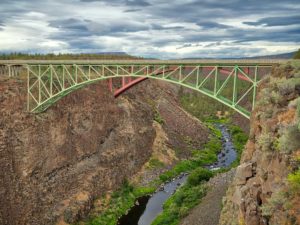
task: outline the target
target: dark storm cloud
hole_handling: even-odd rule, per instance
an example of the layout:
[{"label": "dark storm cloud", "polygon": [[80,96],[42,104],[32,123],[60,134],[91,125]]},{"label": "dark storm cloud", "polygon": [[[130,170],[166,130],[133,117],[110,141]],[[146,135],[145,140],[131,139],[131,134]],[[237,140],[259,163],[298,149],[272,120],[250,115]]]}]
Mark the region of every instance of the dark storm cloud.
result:
[{"label": "dark storm cloud", "polygon": [[129,10],[125,10],[122,12],[128,13],[133,12],[137,12],[143,10],[141,9],[127,9]]},{"label": "dark storm cloud", "polygon": [[[0,0],[0,35],[4,27],[16,27],[22,21],[28,22],[24,28],[20,28],[20,32],[25,32],[24,36],[29,35],[25,40],[30,40],[30,34],[37,35],[34,31],[41,29],[41,42],[45,39],[53,41],[57,44],[61,42],[73,49],[77,50],[108,49],[121,42],[120,46],[136,51],[140,48],[147,49],[140,53],[145,55],[157,48],[160,52],[165,47],[171,46],[178,50],[202,47],[212,51],[223,48],[219,52],[224,55],[230,48],[238,53],[243,51],[239,48],[233,48],[227,45],[233,44],[244,45],[250,45],[261,40],[272,43],[300,43],[300,18],[299,14],[300,6],[299,0],[263,0],[228,0],[224,1],[216,0],[87,0],[70,0],[66,1],[52,0],[33,0],[29,1],[23,0]],[[248,49],[246,54],[254,54],[253,50]]]},{"label": "dark storm cloud", "polygon": [[148,2],[143,0],[110,0],[112,1],[106,0],[79,0],[82,2],[100,2],[104,3],[103,2],[107,4],[120,5],[132,6],[135,7],[137,6],[144,7],[152,5]]},{"label": "dark storm cloud", "polygon": [[214,22],[208,21],[206,22],[202,21],[204,22],[197,22],[197,26],[198,25],[203,28],[206,29],[217,28],[224,29],[233,27],[231,26],[230,26]]},{"label": "dark storm cloud", "polygon": [[292,25],[296,24],[299,25],[300,23],[300,16],[286,16],[284,17],[269,17],[261,19],[255,22],[244,22],[244,24],[256,26],[259,25],[270,26],[268,27],[277,26],[281,26]]}]

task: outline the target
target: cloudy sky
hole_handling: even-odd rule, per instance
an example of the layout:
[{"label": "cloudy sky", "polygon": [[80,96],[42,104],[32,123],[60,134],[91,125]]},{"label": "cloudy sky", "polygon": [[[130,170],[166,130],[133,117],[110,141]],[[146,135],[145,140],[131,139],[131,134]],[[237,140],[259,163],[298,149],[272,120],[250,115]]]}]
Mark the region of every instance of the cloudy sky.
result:
[{"label": "cloudy sky", "polygon": [[163,58],[214,57],[237,57],[275,54],[293,51],[300,48],[300,0],[295,0],[0,0],[0,52],[60,53],[70,52],[74,53],[123,52],[137,56]]}]

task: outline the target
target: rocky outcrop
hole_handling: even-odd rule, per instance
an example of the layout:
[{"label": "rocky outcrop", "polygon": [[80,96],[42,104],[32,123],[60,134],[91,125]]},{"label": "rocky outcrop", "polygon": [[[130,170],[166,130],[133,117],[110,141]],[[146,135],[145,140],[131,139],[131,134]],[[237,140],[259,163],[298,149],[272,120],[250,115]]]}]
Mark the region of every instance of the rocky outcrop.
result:
[{"label": "rocky outcrop", "polygon": [[124,179],[134,174],[148,159],[151,154],[152,145],[155,135],[152,125],[153,117],[151,109],[145,104],[141,105],[124,98],[114,99],[106,89],[105,84],[97,84],[73,93],[64,98],[44,113],[35,115],[27,113],[25,109],[25,92],[23,83],[13,80],[1,82],[1,96],[0,123],[1,137],[0,165],[4,182],[0,186],[1,194],[0,207],[2,224],[53,224],[60,219],[69,222],[74,222],[77,217],[89,210],[93,198],[102,194],[104,190],[109,190],[119,186]]},{"label": "rocky outcrop", "polygon": [[[154,85],[150,80],[135,87],[124,95],[116,99],[107,91],[106,82],[98,83],[70,94],[59,101],[45,112],[40,114],[26,113],[26,81],[21,79],[11,79],[1,78],[0,85],[0,171],[0,225],[18,225],[27,224],[34,225],[64,223],[72,223],[89,212],[95,198],[108,191],[118,188],[124,179],[131,177],[139,171],[152,154],[152,148],[155,137],[155,130],[153,126],[153,119],[159,101],[171,104],[171,111],[176,114],[181,122],[174,125],[172,120],[162,116],[165,122],[162,127],[170,133],[178,136],[168,137],[170,148],[174,141],[178,137],[182,139],[189,135],[199,139],[195,145],[200,145],[207,140],[208,132],[199,122],[195,133],[187,129],[180,129],[187,123],[192,123],[193,119],[176,105],[176,91],[164,86],[165,84]],[[155,101],[154,107],[148,102]],[[160,91],[164,87],[169,91]],[[157,97],[163,93],[163,97]]]},{"label": "rocky outcrop", "polygon": [[220,220],[220,224],[225,225],[256,225],[271,224],[276,225],[287,224],[300,224],[300,219],[299,204],[295,204],[299,199],[300,193],[294,190],[292,192],[290,184],[287,180],[287,175],[298,169],[299,163],[295,157],[299,152],[300,148],[299,115],[296,111],[300,109],[298,85],[300,85],[300,64],[291,63],[289,64],[274,67],[271,76],[265,79],[261,85],[258,97],[258,102],[255,110],[252,114],[250,136],[241,159],[240,167],[238,166],[234,180],[227,192]]}]

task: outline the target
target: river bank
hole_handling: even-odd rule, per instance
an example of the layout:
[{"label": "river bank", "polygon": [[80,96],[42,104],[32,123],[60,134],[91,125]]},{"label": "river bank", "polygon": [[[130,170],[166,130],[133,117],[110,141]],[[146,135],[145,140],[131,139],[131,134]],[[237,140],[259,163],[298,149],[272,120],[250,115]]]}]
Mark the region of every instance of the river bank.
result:
[{"label": "river bank", "polygon": [[[145,186],[140,186],[136,184],[129,184],[127,181],[120,190],[113,193],[109,198],[107,196],[100,201],[102,205],[102,209],[107,208],[107,210],[102,210],[101,214],[79,224],[98,225],[117,224],[119,219],[124,215],[132,213],[129,210],[132,206],[141,204],[136,200],[144,196],[150,195],[160,188],[165,185],[171,180],[178,176],[182,177],[187,172],[194,174],[194,178],[200,175],[206,173],[206,171],[194,172],[200,167],[205,167],[209,168],[208,165],[213,165],[214,168],[225,163],[225,159],[228,154],[233,154],[228,150],[221,151],[227,144],[229,136],[226,133],[224,138],[224,131],[228,130],[221,124],[217,129],[213,123],[206,124],[210,129],[212,133],[210,140],[204,147],[203,149],[193,151],[191,159],[179,161],[173,168],[162,173],[155,179],[154,179]],[[180,219],[188,215],[189,210],[197,205],[202,197],[204,197],[209,188],[206,184],[202,184],[202,178],[189,187],[184,187],[186,188],[184,192],[190,196],[188,197],[194,199],[186,205],[184,204],[179,207],[176,211],[180,212],[175,219],[177,224],[179,223]],[[233,135],[232,137],[234,142],[231,146],[236,146],[239,144],[236,137],[242,134],[241,129],[238,133],[238,128],[229,126]],[[163,220],[157,218],[152,224],[161,224]],[[208,180],[213,175],[212,173],[203,180]],[[182,196],[178,198],[184,198],[188,196]],[[231,162],[235,160],[228,160]],[[139,220],[134,217],[137,221]],[[170,198],[172,199],[174,195]]]}]

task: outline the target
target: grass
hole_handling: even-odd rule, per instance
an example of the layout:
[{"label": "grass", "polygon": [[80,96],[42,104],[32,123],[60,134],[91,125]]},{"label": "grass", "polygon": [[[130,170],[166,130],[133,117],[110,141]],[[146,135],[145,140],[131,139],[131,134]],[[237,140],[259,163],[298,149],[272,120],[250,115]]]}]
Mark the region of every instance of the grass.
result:
[{"label": "grass", "polygon": [[118,218],[125,214],[128,210],[129,209],[134,206],[135,200],[140,197],[143,196],[153,193],[156,189],[156,187],[135,187],[127,182],[128,181],[125,181],[120,189],[114,192],[111,197],[107,205],[107,209],[101,214],[97,217],[91,218],[84,224],[89,225],[113,225],[117,224]]},{"label": "grass", "polygon": [[288,181],[292,191],[294,192],[292,193],[298,193],[299,195],[300,191],[300,167],[298,170],[293,173],[289,174],[288,177]]},{"label": "grass", "polygon": [[[215,173],[201,167],[213,163],[217,160],[217,155],[223,146],[220,139],[221,135],[220,131],[211,124],[207,124],[212,132],[210,139],[204,146],[203,150],[194,150],[192,158],[188,160],[182,160],[170,170],[165,172],[159,176],[159,179],[155,180],[149,187],[142,187],[134,186],[125,181],[119,190],[114,192],[108,203],[106,209],[98,216],[90,219],[84,224],[89,225],[113,225],[117,224],[118,218],[125,214],[134,204],[136,199],[142,196],[153,193],[161,183],[168,181],[184,172],[189,172],[190,174],[185,185],[178,189],[175,194],[166,201],[163,207],[164,209],[162,213],[154,221],[151,225],[174,225],[179,223],[180,219],[186,216],[190,210],[200,202],[201,198],[205,196],[207,189],[204,183]],[[247,137],[238,126],[229,126],[233,141],[239,156],[247,139]],[[152,158],[149,162],[149,167],[154,168],[159,167],[164,165],[158,159]],[[239,161],[237,160],[237,165]]]},{"label": "grass", "polygon": [[149,161],[149,163],[148,168],[151,169],[160,168],[164,167],[165,164],[159,160],[160,159],[154,158],[152,157]]},{"label": "grass", "polygon": [[206,194],[207,188],[204,184],[204,181],[210,180],[208,179],[213,176],[213,172],[206,169],[200,168],[196,168],[188,177],[187,183],[177,190],[174,195],[169,198],[163,205],[163,212],[153,221],[151,225],[175,225],[179,224],[181,218],[185,217],[188,214],[189,210],[196,206]]},{"label": "grass", "polygon": [[237,157],[235,161],[231,164],[231,167],[237,167],[239,164],[244,147],[248,139],[248,135],[239,127],[235,125],[229,124],[225,125],[228,127],[232,139],[233,145],[237,153]]},{"label": "grass", "polygon": [[173,178],[184,172],[190,172],[199,167],[211,164],[217,161],[217,154],[221,151],[222,147],[222,144],[220,138],[222,135],[219,130],[214,127],[213,125],[209,125],[210,131],[211,129],[212,134],[209,141],[204,145],[203,149],[199,150],[193,150],[192,155],[193,155],[191,159],[183,160],[179,162],[172,169],[161,174],[159,177],[161,181],[165,182],[172,179]]},{"label": "grass", "polygon": [[154,116],[153,120],[157,122],[162,125],[163,124],[165,123],[158,110],[156,109],[155,108]]},{"label": "grass", "polygon": [[[106,210],[105,210],[98,216],[90,219],[84,224],[89,225],[115,225],[120,217],[125,214],[133,206],[136,199],[142,196],[153,193],[158,188],[161,183],[168,181],[184,172],[190,172],[187,184],[182,188],[180,190],[179,194],[176,193],[171,199],[176,198],[176,213],[178,213],[178,218],[180,218],[186,214],[190,208],[194,207],[205,194],[205,188],[202,184],[202,181],[208,179],[212,176],[211,172],[200,167],[217,161],[217,155],[221,149],[220,132],[213,126],[208,126],[212,132],[209,142],[205,144],[203,150],[194,150],[192,159],[186,160],[179,161],[172,169],[161,174],[158,179],[154,181],[147,187],[142,187],[134,186],[125,181],[119,190],[114,192],[111,198],[107,204]],[[157,159],[153,158],[149,162],[149,166],[154,168],[162,166],[163,163]],[[178,200],[182,198],[183,199],[182,203]],[[163,224],[173,224],[171,223],[160,223]],[[172,200],[168,200],[167,202],[172,202]],[[171,212],[167,210],[166,213]]]}]

